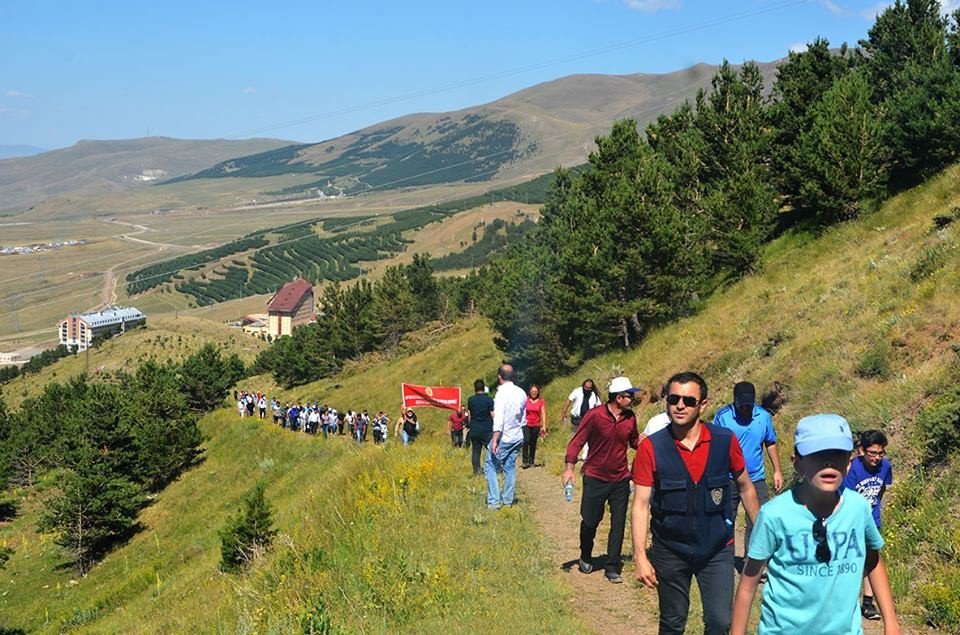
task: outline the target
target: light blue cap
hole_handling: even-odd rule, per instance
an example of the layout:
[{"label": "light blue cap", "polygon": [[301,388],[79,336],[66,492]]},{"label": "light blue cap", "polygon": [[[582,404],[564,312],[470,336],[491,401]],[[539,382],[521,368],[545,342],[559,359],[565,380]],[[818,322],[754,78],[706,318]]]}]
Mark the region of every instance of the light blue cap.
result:
[{"label": "light blue cap", "polygon": [[832,450],[853,451],[853,442],[850,427],[846,419],[838,414],[818,414],[805,417],[798,421],[794,439],[794,443],[797,453],[803,456],[826,450]]}]

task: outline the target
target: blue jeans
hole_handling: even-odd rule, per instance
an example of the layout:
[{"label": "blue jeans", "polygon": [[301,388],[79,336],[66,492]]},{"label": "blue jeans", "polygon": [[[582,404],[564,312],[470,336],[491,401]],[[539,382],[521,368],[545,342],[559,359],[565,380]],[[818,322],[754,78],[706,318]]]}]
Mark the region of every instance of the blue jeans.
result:
[{"label": "blue jeans", "polygon": [[[516,464],[518,456],[523,446],[522,439],[512,443],[499,443],[495,455],[489,451],[489,444],[487,448],[487,454],[484,469],[488,487],[487,498],[488,507],[496,509],[504,505],[512,505],[515,497],[516,471]],[[501,471],[504,475],[504,486],[501,493],[497,473]]]}]

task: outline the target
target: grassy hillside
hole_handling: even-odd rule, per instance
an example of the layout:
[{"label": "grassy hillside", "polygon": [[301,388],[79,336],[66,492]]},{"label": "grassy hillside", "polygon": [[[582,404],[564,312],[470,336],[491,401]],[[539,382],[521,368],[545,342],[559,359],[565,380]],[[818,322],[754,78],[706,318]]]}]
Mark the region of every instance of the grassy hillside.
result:
[{"label": "grassy hillside", "polygon": [[[36,498],[25,498],[20,518],[0,527],[0,540],[18,549],[1,575],[0,625],[52,632],[76,626],[78,632],[299,632],[328,622],[342,632],[475,632],[508,614],[519,632],[581,632],[584,628],[564,601],[570,592],[550,570],[541,551],[517,559],[535,529],[524,505],[491,517],[483,508],[483,482],[467,477],[467,457],[448,449],[443,412],[424,412],[425,437],[413,448],[356,446],[341,438],[323,441],[238,419],[226,406],[203,420],[208,442],[205,462],[162,493],[142,515],[143,530],[84,578],[74,580],[49,536],[35,534]],[[761,387],[775,380],[786,385],[787,402],[776,418],[781,456],[788,467],[795,420],[813,412],[835,411],[847,416],[856,428],[879,427],[889,432],[896,482],[885,508],[886,552],[899,609],[916,633],[928,622],[938,632],[960,632],[956,522],[958,469],[947,463],[918,468],[925,445],[953,440],[918,434],[922,413],[960,380],[960,217],[960,168],[953,168],[923,187],[903,193],[863,220],[831,229],[821,237],[798,233],[785,235],[767,247],[761,272],[729,286],[707,301],[697,315],[657,331],[636,349],[594,359],[576,372],[544,388],[552,419],[569,391],[588,375],[602,384],[619,371],[654,391],[670,373],[689,368],[703,372],[710,384],[714,408],[728,401],[733,383],[748,378]],[[420,333],[405,344],[410,355],[399,359],[371,358],[350,366],[343,375],[281,394],[283,398],[325,402],[340,408],[384,409],[396,416],[399,381],[468,386],[477,376],[491,378],[500,357],[485,323],[468,321],[440,333]],[[281,535],[276,549],[244,577],[218,574],[217,530],[258,479],[265,479]],[[134,359],[143,352],[125,349],[136,333],[114,341],[114,356]],[[247,380],[243,389],[275,391],[269,377]],[[557,445],[547,444],[548,465],[559,465]],[[533,593],[539,600],[522,608],[514,599]],[[639,407],[641,420],[655,413],[656,405]],[[45,371],[63,378],[67,362]]]},{"label": "grassy hillside", "polygon": [[274,139],[225,140],[184,140],[159,137],[111,141],[83,140],[70,147],[34,155],[3,160],[0,172],[0,211],[19,211],[55,196],[79,196],[141,188],[160,180],[195,171],[230,157],[286,146],[291,142]]},{"label": "grassy hillside", "polygon": [[[936,230],[933,217],[958,218],[960,168],[952,168],[926,185],[897,196],[876,213],[857,222],[835,227],[821,237],[795,233],[781,237],[767,247],[762,271],[728,287],[709,300],[699,314],[655,332],[636,349],[593,359],[572,375],[546,386],[545,397],[555,412],[570,391],[589,375],[601,385],[620,370],[653,393],[672,373],[691,368],[704,374],[710,387],[711,411],[731,401],[733,383],[750,379],[762,390],[777,380],[786,386],[787,403],[774,419],[779,433],[778,446],[786,474],[791,474],[792,432],[799,417],[819,412],[836,412],[848,417],[855,430],[880,427],[892,438],[889,453],[897,481],[885,504],[887,556],[899,609],[916,621],[933,620],[943,631],[960,632],[960,604],[956,601],[960,536],[955,529],[957,467],[947,464],[923,470],[918,462],[923,447],[951,440],[922,435],[917,428],[918,415],[937,398],[955,387],[960,375],[960,219]],[[637,412],[642,422],[659,410],[649,403]]]},{"label": "grassy hillside", "polygon": [[[76,579],[48,535],[36,534],[37,497],[24,497],[21,516],[0,527],[0,541],[17,549],[0,577],[5,593],[0,596],[0,625],[39,632],[118,633],[220,632],[231,633],[302,633],[328,619],[339,632],[477,632],[501,615],[510,614],[522,631],[577,632],[581,627],[565,605],[565,592],[547,574],[548,568],[537,549],[520,562],[515,556],[535,530],[528,512],[518,508],[494,516],[486,513],[480,480],[469,478],[469,458],[450,449],[441,411],[424,412],[422,440],[406,449],[392,439],[386,448],[356,446],[346,438],[320,439],[280,430],[267,423],[240,419],[226,406],[203,420],[207,441],[204,462],[161,493],[141,515],[142,529],[131,541],[111,554],[84,578]],[[466,385],[479,375],[491,375],[500,359],[485,325],[470,321],[445,333],[443,340],[431,343],[427,333],[407,345],[419,351],[406,358],[356,365],[336,381],[305,386],[281,397],[324,401],[339,408],[399,409],[399,380]],[[276,549],[245,576],[219,574],[219,530],[247,491],[263,478],[280,533]],[[250,389],[271,388],[268,378],[249,380]],[[533,609],[524,608],[531,593],[542,598]]]}]

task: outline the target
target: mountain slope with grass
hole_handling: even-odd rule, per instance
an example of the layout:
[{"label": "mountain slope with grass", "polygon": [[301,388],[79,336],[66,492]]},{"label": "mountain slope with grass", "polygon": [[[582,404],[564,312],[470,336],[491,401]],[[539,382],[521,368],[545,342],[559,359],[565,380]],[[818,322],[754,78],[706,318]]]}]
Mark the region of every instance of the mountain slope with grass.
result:
[{"label": "mountain slope with grass", "polygon": [[[515,556],[536,530],[528,512],[517,508],[494,518],[486,513],[480,481],[469,478],[464,453],[451,451],[442,411],[423,412],[423,438],[413,447],[403,448],[392,438],[386,447],[358,446],[347,437],[323,439],[279,429],[268,422],[238,418],[233,407],[225,406],[202,420],[207,439],[203,461],[162,492],[140,516],[141,530],[80,579],[49,535],[35,532],[39,501],[56,482],[53,473],[32,492],[17,491],[20,512],[12,521],[0,524],[0,541],[16,550],[0,574],[5,593],[0,598],[0,626],[39,633],[325,632],[323,624],[332,624],[336,632],[478,632],[504,611],[516,616],[523,631],[580,632],[583,626],[565,605],[565,590],[547,575],[549,566],[537,547],[520,563]],[[426,331],[405,343],[405,354],[353,366],[336,379],[277,394],[266,376],[245,381],[242,389],[266,389],[286,400],[318,400],[341,408],[398,411],[398,380],[467,386],[478,375],[490,375],[500,360],[488,328],[478,321],[467,321],[448,330],[442,340]],[[257,481],[264,481],[279,533],[275,547],[246,574],[219,573],[219,531]],[[543,595],[535,610],[528,610],[526,596]],[[515,591],[504,595],[504,584]]]},{"label": "mountain slope with grass", "polygon": [[[442,411],[423,411],[424,437],[412,448],[357,446],[344,438],[316,439],[238,417],[226,404],[202,421],[208,438],[204,461],[162,492],[141,515],[142,530],[81,578],[74,577],[49,535],[34,531],[38,501],[57,476],[52,474],[33,492],[19,492],[20,515],[0,526],[0,541],[16,550],[0,575],[6,595],[0,596],[0,625],[40,632],[325,632],[423,632],[480,630],[505,613],[515,617],[519,632],[584,632],[593,622],[571,610],[570,593],[551,547],[529,540],[537,531],[521,471],[519,506],[492,516],[485,511],[483,482],[469,478],[469,458],[450,449]],[[859,430],[876,426],[889,432],[896,481],[885,510],[886,553],[898,606],[909,632],[960,632],[956,558],[960,545],[952,518],[957,507],[955,455],[960,449],[960,400],[955,387],[960,376],[960,168],[953,167],[925,185],[900,194],[860,220],[833,226],[821,235],[789,231],[765,247],[758,272],[732,283],[704,301],[695,315],[653,332],[637,348],[592,359],[576,372],[543,387],[554,429],[544,449],[548,470],[559,474],[564,435],[555,415],[570,390],[588,375],[602,385],[620,371],[651,391],[677,370],[694,369],[706,375],[715,409],[729,400],[733,383],[747,378],[762,388],[777,380],[785,398],[776,418],[782,460],[788,466],[795,420],[814,412],[840,412]],[[477,376],[490,379],[502,355],[492,344],[492,331],[483,321],[467,320],[445,330],[430,326],[406,339],[398,355],[370,358],[349,365],[338,376],[278,394],[269,377],[251,378],[238,387],[298,399],[396,414],[399,382],[469,386]],[[240,576],[218,573],[219,530],[258,480],[264,480],[280,534],[273,550]],[[641,421],[658,410],[646,402],[637,409]],[[43,371],[64,377],[67,360]],[[535,592],[538,602],[517,604]],[[113,342],[119,352],[129,334]]]},{"label": "mountain slope with grass", "polygon": [[[494,179],[513,179],[546,172],[558,165],[581,164],[593,145],[594,137],[608,129],[614,120],[634,117],[642,127],[662,113],[670,112],[686,100],[693,101],[699,89],[708,89],[717,67],[699,64],[667,74],[574,75],[536,85],[484,105],[447,113],[418,113],[391,120],[333,139],[311,144],[294,145],[249,156],[239,156],[169,183],[188,180],[289,175],[311,175],[308,181],[282,189],[277,193],[300,196],[312,192],[359,194],[363,192],[464,181],[468,183]],[[772,84],[777,62],[759,64],[768,86]]]},{"label": "mountain slope with grass", "polygon": [[[888,201],[876,213],[828,229],[820,236],[800,231],[787,232],[768,245],[761,259],[761,271],[730,285],[705,301],[697,314],[651,333],[637,348],[592,359],[573,374],[548,384],[543,393],[554,410],[586,376],[602,384],[621,371],[653,395],[668,376],[687,368],[704,374],[710,388],[711,412],[731,401],[734,382],[753,381],[761,393],[778,381],[785,403],[775,418],[780,455],[788,481],[792,473],[793,431],[798,418],[823,411],[844,414],[856,431],[879,427],[892,440],[887,452],[895,471],[895,484],[885,500],[885,551],[898,609],[912,629],[933,628],[935,632],[960,632],[960,568],[955,557],[960,551],[956,522],[960,412],[960,255],[960,168],[954,166],[935,178]],[[637,410],[641,423],[659,411],[658,405],[647,403]]]},{"label": "mountain slope with grass", "polygon": [[274,139],[222,140],[185,140],[159,137],[120,140],[83,140],[67,148],[0,160],[0,211],[19,211],[53,197],[71,197],[125,191],[145,187],[153,183],[197,170],[230,157],[287,146],[291,142]]}]

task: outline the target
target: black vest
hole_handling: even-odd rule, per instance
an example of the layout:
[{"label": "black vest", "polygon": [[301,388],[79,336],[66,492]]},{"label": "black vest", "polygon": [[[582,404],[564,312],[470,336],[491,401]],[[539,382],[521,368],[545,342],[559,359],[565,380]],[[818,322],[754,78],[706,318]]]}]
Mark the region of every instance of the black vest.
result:
[{"label": "black vest", "polygon": [[732,537],[730,490],[731,485],[729,457],[732,431],[709,424],[701,423],[711,434],[709,453],[704,472],[699,483],[694,483],[680,455],[669,427],[655,433],[649,437],[654,449],[655,463],[655,479],[651,501],[651,527],[654,538],[678,555],[691,562],[702,562],[708,560],[725,547]]}]

